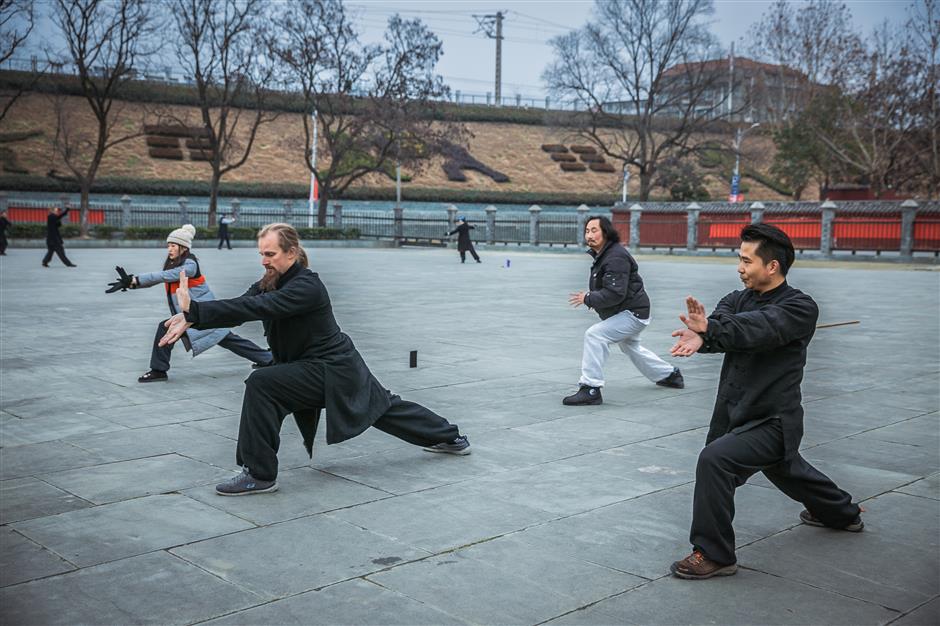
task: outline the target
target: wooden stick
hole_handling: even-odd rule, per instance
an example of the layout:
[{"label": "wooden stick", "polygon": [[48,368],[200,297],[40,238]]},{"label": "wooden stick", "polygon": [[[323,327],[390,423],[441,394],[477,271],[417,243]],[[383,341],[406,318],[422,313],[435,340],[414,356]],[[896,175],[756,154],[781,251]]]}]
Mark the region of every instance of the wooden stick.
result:
[{"label": "wooden stick", "polygon": [[835,327],[847,325],[860,324],[860,320],[855,320],[853,321],[847,321],[834,323],[822,324],[817,325],[816,329],[830,328]]}]

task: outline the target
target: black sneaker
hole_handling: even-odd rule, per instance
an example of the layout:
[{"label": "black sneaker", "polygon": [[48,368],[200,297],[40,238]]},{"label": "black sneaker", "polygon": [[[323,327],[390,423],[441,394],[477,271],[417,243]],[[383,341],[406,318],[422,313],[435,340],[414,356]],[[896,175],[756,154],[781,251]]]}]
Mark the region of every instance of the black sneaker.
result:
[{"label": "black sneaker", "polygon": [[602,404],[602,396],[600,387],[592,387],[585,385],[581,385],[578,391],[574,394],[568,396],[563,399],[563,404],[571,406],[590,405],[597,405]]},{"label": "black sneaker", "polygon": [[151,370],[146,373],[138,378],[138,383],[164,382],[168,380],[167,374],[165,371],[155,370]]},{"label": "black sneaker", "polygon": [[[820,527],[828,527],[827,525],[817,518],[816,518],[807,510],[803,510],[799,515],[802,522],[808,525]],[[864,527],[864,523],[858,515],[852,522],[845,526],[840,528],[833,528],[837,530],[842,530],[850,532],[861,532]]]},{"label": "black sneaker", "polygon": [[459,436],[450,442],[436,444],[432,446],[423,447],[425,451],[437,453],[444,453],[458,455],[469,455],[471,452],[468,437],[464,436]]},{"label": "black sneaker", "polygon": [[684,389],[684,380],[679,368],[674,368],[673,372],[665,378],[655,383],[655,384],[660,386],[678,389]]},{"label": "black sneaker", "polygon": [[254,478],[249,472],[247,468],[243,468],[242,473],[225,482],[216,485],[216,491],[217,495],[228,496],[238,496],[258,494],[275,492],[279,489],[276,481],[265,481]]}]

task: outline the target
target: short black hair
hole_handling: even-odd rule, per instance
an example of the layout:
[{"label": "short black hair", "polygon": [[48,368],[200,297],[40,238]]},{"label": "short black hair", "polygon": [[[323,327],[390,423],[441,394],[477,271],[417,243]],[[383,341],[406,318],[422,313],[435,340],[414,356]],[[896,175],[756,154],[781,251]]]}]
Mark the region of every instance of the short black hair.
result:
[{"label": "short black hair", "polygon": [[776,259],[780,266],[782,275],[786,276],[795,259],[794,247],[788,235],[778,227],[763,223],[749,224],[743,228],[740,237],[743,242],[757,242],[756,252],[766,264]]},{"label": "short black hair", "polygon": [[620,242],[620,235],[613,225],[609,218],[602,216],[588,216],[585,222],[585,229],[590,221],[596,220],[599,221],[599,225],[604,235],[606,241],[611,242]]}]

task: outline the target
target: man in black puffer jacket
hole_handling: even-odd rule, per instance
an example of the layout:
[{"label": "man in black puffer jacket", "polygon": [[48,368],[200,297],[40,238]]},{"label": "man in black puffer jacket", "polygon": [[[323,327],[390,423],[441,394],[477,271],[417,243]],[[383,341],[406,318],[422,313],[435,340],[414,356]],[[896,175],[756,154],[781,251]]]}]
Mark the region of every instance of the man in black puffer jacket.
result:
[{"label": "man in black puffer jacket", "polygon": [[685,386],[681,373],[639,343],[639,335],[650,322],[650,301],[645,291],[636,261],[619,242],[619,235],[607,217],[588,217],[585,227],[585,238],[590,254],[594,257],[588,291],[571,294],[568,301],[574,306],[585,305],[597,312],[602,320],[585,331],[580,386],[577,392],[563,399],[564,405],[594,405],[602,403],[601,388],[604,384],[603,368],[610,351],[610,345],[616,343],[645,377],[661,386],[681,389]]}]

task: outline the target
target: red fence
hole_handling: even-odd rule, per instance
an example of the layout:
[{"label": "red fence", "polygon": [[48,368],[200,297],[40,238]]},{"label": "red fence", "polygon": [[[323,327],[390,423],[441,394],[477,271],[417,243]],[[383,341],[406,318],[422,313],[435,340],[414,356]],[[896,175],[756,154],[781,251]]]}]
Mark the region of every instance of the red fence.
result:
[{"label": "red fence", "polygon": [[[45,223],[48,215],[48,209],[11,206],[8,210],[8,215],[10,220],[15,223]],[[88,209],[88,223],[92,225],[105,224],[105,214],[103,210],[97,209]],[[66,217],[65,223],[78,224],[80,214],[78,209],[72,208]]]},{"label": "red fence", "polygon": [[687,241],[687,217],[685,212],[665,213],[642,213],[640,221],[640,245],[652,247],[676,247],[685,248]]},{"label": "red fence", "polygon": [[913,227],[913,236],[914,240],[913,247],[914,251],[940,251],[940,214],[930,214],[916,217]]}]

